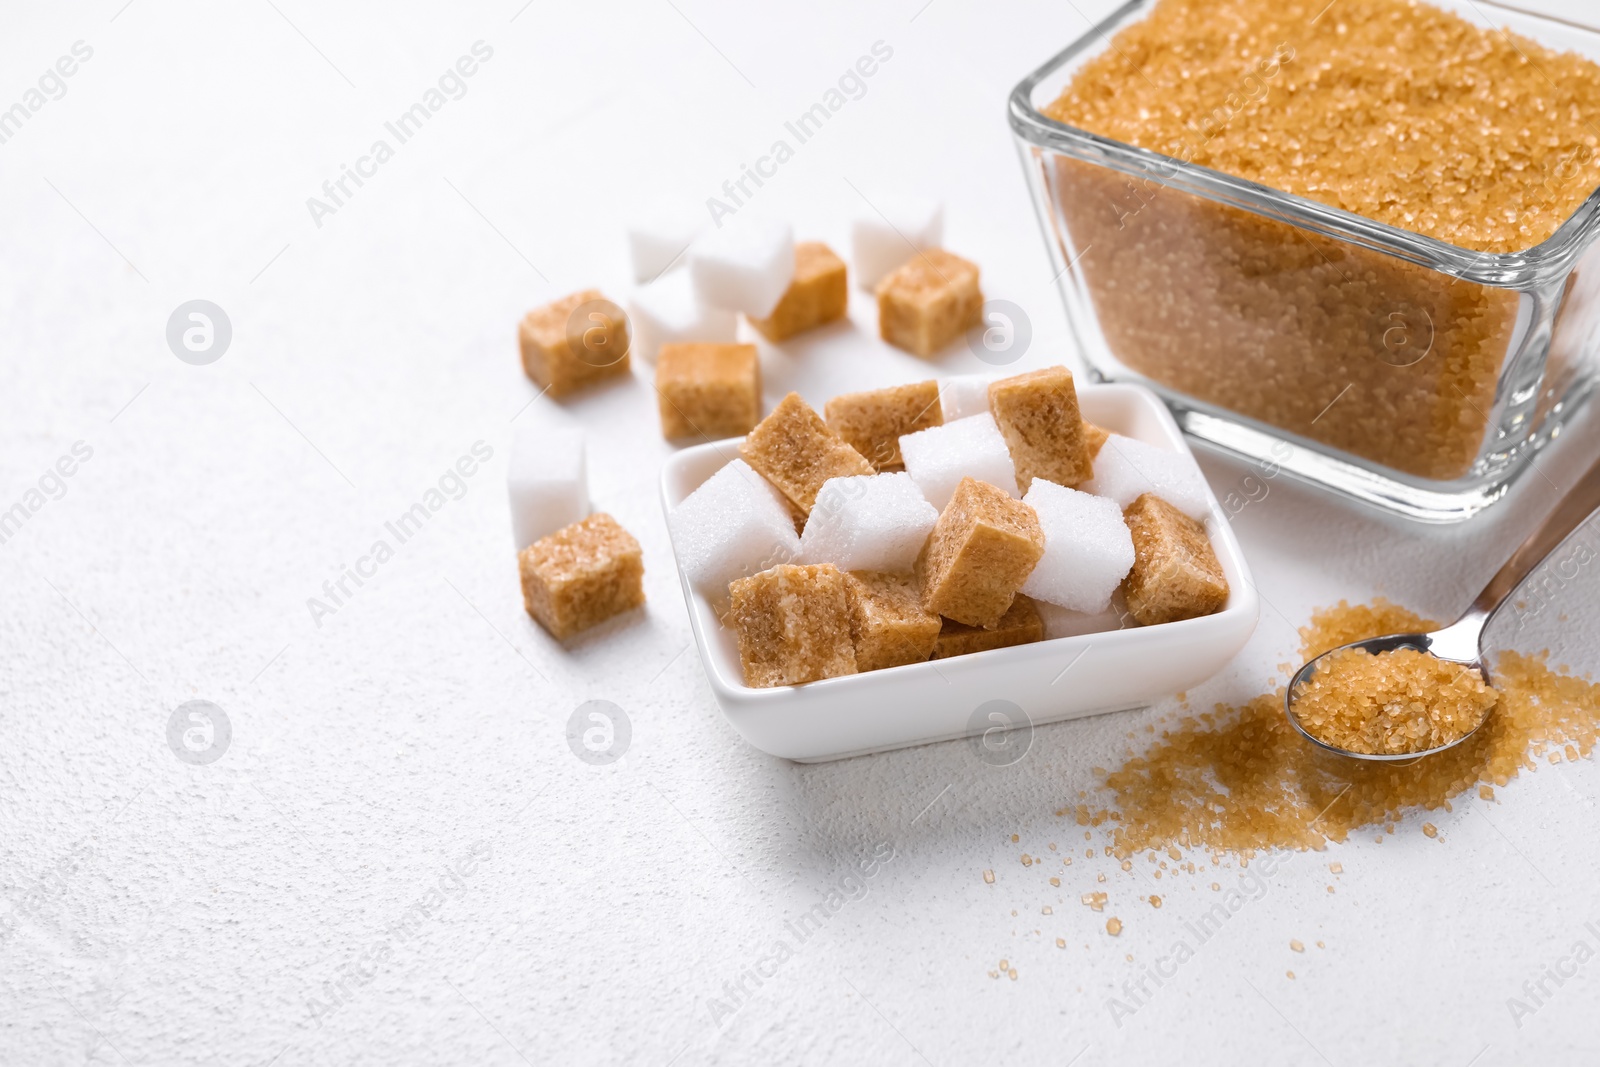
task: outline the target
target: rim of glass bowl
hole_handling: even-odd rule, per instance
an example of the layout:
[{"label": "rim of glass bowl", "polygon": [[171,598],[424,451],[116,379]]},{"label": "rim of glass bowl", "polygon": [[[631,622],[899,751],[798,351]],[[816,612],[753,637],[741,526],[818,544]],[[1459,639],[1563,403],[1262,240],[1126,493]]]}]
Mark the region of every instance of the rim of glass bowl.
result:
[{"label": "rim of glass bowl", "polygon": [[[1110,35],[1153,7],[1158,0],[1129,0],[1018,83],[1009,97],[1008,114],[1013,133],[1027,143],[1137,177],[1153,177],[1161,184],[1407,260],[1469,282],[1518,290],[1538,288],[1567,275],[1600,231],[1600,187],[1593,191],[1548,239],[1529,249],[1511,253],[1478,252],[1385,224],[1336,207],[1051,120],[1034,106],[1033,93],[1041,83],[1103,41],[1108,47]],[[1595,52],[1589,57],[1600,63],[1600,33],[1589,27],[1488,0],[1473,0],[1474,6],[1492,7],[1530,21],[1577,31],[1594,40]]]}]

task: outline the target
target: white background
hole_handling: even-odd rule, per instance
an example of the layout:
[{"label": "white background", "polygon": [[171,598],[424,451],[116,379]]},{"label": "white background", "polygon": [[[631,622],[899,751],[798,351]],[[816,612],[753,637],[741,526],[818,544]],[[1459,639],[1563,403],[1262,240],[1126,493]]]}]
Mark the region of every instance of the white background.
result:
[{"label": "white background", "polygon": [[[340,5],[99,0],[7,10],[0,40],[0,107],[10,106],[79,39],[94,55],[0,152],[0,510],[17,501],[78,440],[94,455],[0,550],[0,1061],[10,1064],[698,1063],[1247,1062],[1299,1064],[1593,1062],[1594,962],[1517,1027],[1506,1002],[1600,922],[1593,765],[1544,766],[1484,801],[1405,821],[1382,846],[1372,836],[1284,862],[1255,899],[1122,1026],[1105,1006],[1242,872],[1155,882],[1084,854],[1083,830],[1054,815],[1177,705],[1041,728],[1020,764],[993,769],[958,742],[808,768],[765,757],[742,743],[713,704],[690,640],[655,490],[663,445],[648,384],[634,379],[560,404],[539,400],[518,367],[513,328],[527,308],[591,284],[619,298],[628,286],[620,215],[646,195],[702,204],[881,39],[894,55],[752,205],[842,249],[850,217],[902,191],[944,198],[949,246],[983,266],[986,293],[1027,308],[1035,336],[1022,368],[1075,358],[1003,115],[1010,85],[1109,6],[952,0],[765,6],[658,0],[629,4]],[[1543,457],[1512,500],[1468,527],[1435,530],[1379,518],[1279,479],[1235,521],[1266,603],[1251,646],[1190,702],[1244,699],[1274,686],[1311,608],[1381,593],[1442,618],[1458,611],[1569,478],[1580,442]],[[588,428],[594,498],[643,541],[649,611],[560,648],[522,614],[503,490],[504,464],[515,418]],[[769,404],[793,386],[818,405],[834,392],[926,377],[928,366],[872,340],[873,311],[858,293],[849,327],[763,353]],[[479,39],[495,51],[466,87],[319,229],[305,205]],[[466,488],[320,628],[305,605],[480,439],[495,452]],[[730,1017],[713,1019],[713,1002],[881,842],[894,856]],[[1550,611],[1502,639],[1593,668],[1598,581],[1591,568]],[[166,348],[167,315],[194,297],[225,307],[235,336],[219,363],[189,367]],[[633,739],[620,763],[591,767],[568,748],[567,718],[589,698],[625,708]],[[168,715],[195,698],[224,708],[233,740],[214,764],[182,763],[166,743]],[[409,939],[385,933],[479,842],[490,855]],[[360,968],[342,1005],[315,1022],[307,1005]],[[1205,457],[1218,496],[1237,489],[1249,468]],[[985,370],[961,345],[936,360],[937,374]],[[1111,895],[1105,914],[1076,903],[1095,888]],[[1079,857],[1023,867],[1021,854]]]}]

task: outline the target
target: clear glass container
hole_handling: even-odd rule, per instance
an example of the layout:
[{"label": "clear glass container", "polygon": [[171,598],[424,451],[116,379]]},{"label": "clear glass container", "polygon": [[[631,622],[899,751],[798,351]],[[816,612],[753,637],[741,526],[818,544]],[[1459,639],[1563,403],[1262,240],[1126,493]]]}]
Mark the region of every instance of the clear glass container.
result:
[{"label": "clear glass container", "polygon": [[[1498,499],[1582,404],[1600,376],[1600,191],[1590,195],[1553,236],[1532,249],[1508,255],[1473,251],[1056,122],[1043,114],[1082,63],[1110,46],[1111,36],[1150,11],[1156,0],[1133,0],[1023,80],[1009,98],[1009,115],[1075,337],[1091,373],[1100,380],[1139,382],[1163,396],[1187,434],[1222,449],[1418,520],[1445,522],[1465,519]],[[1484,17],[1550,47],[1600,59],[1600,32],[1480,0],[1437,5],[1483,25]]]}]

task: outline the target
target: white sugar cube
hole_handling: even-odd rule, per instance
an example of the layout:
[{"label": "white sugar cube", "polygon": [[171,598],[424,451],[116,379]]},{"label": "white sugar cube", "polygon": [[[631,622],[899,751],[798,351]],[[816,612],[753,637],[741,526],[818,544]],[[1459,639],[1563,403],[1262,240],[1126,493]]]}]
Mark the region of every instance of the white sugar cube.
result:
[{"label": "white sugar cube", "polygon": [[641,284],[650,283],[686,261],[688,249],[706,224],[706,218],[684,205],[651,204],[640,208],[626,229],[628,247],[635,281]]},{"label": "white sugar cube", "polygon": [[1021,588],[1023,595],[1075,611],[1093,615],[1108,610],[1112,596],[1135,563],[1135,549],[1120,506],[1114,501],[1035,478],[1023,500],[1035,510],[1045,538],[1045,551]]},{"label": "white sugar cube", "polygon": [[1209,512],[1208,486],[1194,458],[1186,452],[1173,451],[1111,433],[1093,461],[1093,478],[1081,486],[1084,491],[1108,498],[1125,508],[1145,493],[1153,493],[1191,517],[1204,522]]},{"label": "white sugar cube", "polygon": [[944,379],[940,382],[940,400],[946,422],[990,412],[988,393],[989,385],[998,378],[988,375],[960,375]]},{"label": "white sugar cube", "polygon": [[582,430],[553,428],[541,425],[530,418],[516,430],[510,456],[507,477],[513,537],[518,550],[588,516],[591,512],[586,475],[585,440]]},{"label": "white sugar cube", "polygon": [[856,282],[868,289],[875,289],[879,282],[921,250],[938,247],[942,240],[942,205],[936,201],[910,197],[892,200],[879,200],[871,207],[865,206],[853,222],[851,234],[852,264]]},{"label": "white sugar cube", "polygon": [[669,528],[676,556],[691,585],[714,600],[726,596],[730,582],[796,559],[800,546],[789,510],[778,490],[742,460],[733,460],[694,491],[669,516]]},{"label": "white sugar cube", "polygon": [[1046,601],[1035,601],[1044,628],[1046,639],[1052,640],[1118,630],[1124,628],[1127,621],[1125,607],[1119,596],[1113,596],[1110,606],[1106,610],[1092,614],[1074,611],[1051,604]]},{"label": "white sugar cube", "polygon": [[909,572],[939,517],[939,513],[924,497],[911,477],[904,473],[884,473],[873,475],[832,478],[821,486],[801,539],[801,561],[805,563],[831,563],[842,570]]},{"label": "white sugar cube", "polygon": [[963,418],[900,437],[899,441],[905,468],[925,497],[934,507],[942,511],[949,502],[963,477],[969,476],[992,485],[1015,497],[1020,496],[1016,483],[1014,465],[1002,434],[991,415],[984,413]]},{"label": "white sugar cube", "polygon": [[758,318],[766,318],[771,314],[793,279],[795,267],[795,252],[792,228],[788,224],[756,219],[734,222],[709,234],[690,249],[689,264],[696,295],[701,302]]},{"label": "white sugar cube", "polygon": [[696,299],[687,272],[675,272],[633,292],[628,299],[628,314],[632,331],[630,352],[636,357],[653,364],[662,345],[687,342],[732,343],[737,340],[737,317],[734,312],[705,305]]}]

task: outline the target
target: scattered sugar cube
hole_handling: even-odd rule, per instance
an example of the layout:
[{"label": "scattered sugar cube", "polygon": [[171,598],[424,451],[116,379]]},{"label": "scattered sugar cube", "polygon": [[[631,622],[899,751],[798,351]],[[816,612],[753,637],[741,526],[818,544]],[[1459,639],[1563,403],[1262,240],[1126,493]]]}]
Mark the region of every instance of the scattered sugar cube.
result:
[{"label": "scattered sugar cube", "polygon": [[1044,639],[1044,630],[1038,605],[1025,595],[1018,594],[993,630],[966,625],[945,619],[936,641],[933,659],[941,659],[1040,641]]},{"label": "scattered sugar cube", "polygon": [[644,603],[642,552],[638,541],[608,514],[597,513],[531,544],[518,555],[525,610],[559,641]]},{"label": "scattered sugar cube", "polygon": [[1209,513],[1209,494],[1207,484],[1194,458],[1186,452],[1173,451],[1115,434],[1110,434],[1093,461],[1094,477],[1080,486],[1084,491],[1110,498],[1126,509],[1142,494],[1151,493],[1161,497],[1192,518],[1203,521]]},{"label": "scattered sugar cube", "polygon": [[737,316],[734,312],[705,305],[696,299],[688,272],[675,272],[655,282],[634,291],[629,298],[628,311],[632,332],[632,355],[649,362],[655,361],[661,347],[667,344],[696,342],[715,343],[733,343],[737,338]]},{"label": "scattered sugar cube", "polygon": [[917,252],[938,247],[942,240],[943,211],[940,202],[922,198],[909,197],[879,202],[875,208],[867,208],[853,220],[851,232],[851,253],[858,284],[870,290],[875,289],[881,280]]},{"label": "scattered sugar cube", "polygon": [[590,508],[586,475],[585,440],[582,430],[543,427],[530,418],[517,428],[510,455],[507,476],[513,538],[519,550],[588,516]]},{"label": "scattered sugar cube", "polygon": [[846,571],[910,572],[940,513],[928,503],[909,475],[902,473],[885,473],[829,479],[818,492],[801,539],[801,562],[832,563]]},{"label": "scattered sugar cube", "polygon": [[669,516],[668,525],[677,558],[692,587],[715,601],[726,596],[730,583],[776,564],[790,562],[799,555],[799,541],[787,502],[777,490],[743,461],[734,459],[695,490]]},{"label": "scattered sugar cube", "polygon": [[914,256],[882,280],[877,287],[880,334],[885,341],[924,358],[930,357],[980,322],[983,301],[977,265],[942,249],[928,249]]},{"label": "scattered sugar cube", "polygon": [[846,314],[848,303],[848,288],[845,263],[821,242],[804,242],[795,246],[795,261],[792,279],[774,309],[765,317],[750,317],[751,325],[769,341],[780,342],[806,330],[840,319]]},{"label": "scattered sugar cube", "polygon": [[1230,592],[1223,570],[1202,524],[1158,496],[1147,493],[1137,498],[1124,512],[1137,557],[1123,587],[1130,612],[1140,624],[1151,625],[1208,615],[1223,610]]},{"label": "scattered sugar cube", "polygon": [[1035,480],[1023,501],[1034,509],[1044,534],[1045,552],[1021,589],[1027,596],[1089,615],[1107,611],[1112,596],[1133,566],[1135,555],[1132,539],[1120,508],[1114,501],[1067,488],[1041,478]]},{"label": "scattered sugar cube", "polygon": [[984,629],[995,629],[1044,552],[1044,536],[1034,509],[992,486],[969,477],[963,479],[939,518],[917,565],[924,584],[924,606],[951,620]]},{"label": "scattered sugar cube", "polygon": [[1012,455],[1018,487],[1026,493],[1034,478],[1042,478],[1062,486],[1075,486],[1091,477],[1091,460],[1086,447],[1073,377],[1064,366],[1056,366],[1011,377],[992,383],[989,393],[991,411]]},{"label": "scattered sugar cube", "polygon": [[858,571],[845,575],[851,610],[851,633],[858,670],[863,672],[925,661],[931,657],[941,631],[941,618],[921,606],[921,588],[912,575]]},{"label": "scattered sugar cube", "polygon": [[818,492],[828,479],[875,473],[870,463],[828,427],[821,417],[796,393],[790,392],[778,405],[741,443],[739,451],[750,466],[769,480],[805,515],[809,515]]},{"label": "scattered sugar cube", "polygon": [[744,435],[756,426],[760,416],[760,372],[756,346],[745,344],[679,343],[662,347],[656,371],[656,391],[663,435],[669,439],[696,437],[715,439]]},{"label": "scattered sugar cube", "polygon": [[628,374],[630,336],[627,316],[596,289],[575,293],[529,312],[519,325],[519,346],[525,374],[554,398],[562,397],[593,381]]},{"label": "scattered sugar cube", "polygon": [[732,603],[725,621],[735,631],[746,685],[756,687],[795,685],[858,672],[851,637],[851,615],[844,575],[832,565],[790,565],[785,564],[734,582],[730,588]]},{"label": "scattered sugar cube", "polygon": [[981,414],[990,414],[989,397],[989,386],[997,380],[993,375],[958,375],[941,380],[941,401],[946,422]]},{"label": "scattered sugar cube", "polygon": [[880,471],[902,469],[903,463],[899,442],[901,437],[945,422],[937,381],[930,381],[838,396],[829,401],[825,407],[825,419],[828,425]]},{"label": "scattered sugar cube", "polygon": [[645,206],[625,228],[634,278],[640,284],[651,283],[683,263],[694,240],[705,229],[705,218],[686,205],[651,204]]},{"label": "scattered sugar cube", "polygon": [[967,475],[994,486],[1015,497],[1019,497],[1011,455],[993,417],[986,413],[961,419],[903,436],[898,442],[905,467],[929,502],[941,510],[948,504],[961,480]]},{"label": "scattered sugar cube", "polygon": [[689,255],[691,276],[698,299],[707,304],[743,313],[757,320],[771,315],[793,279],[795,268],[795,246],[791,227],[785,223],[751,219],[715,231],[693,246]]}]

